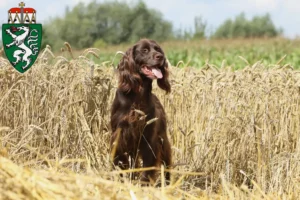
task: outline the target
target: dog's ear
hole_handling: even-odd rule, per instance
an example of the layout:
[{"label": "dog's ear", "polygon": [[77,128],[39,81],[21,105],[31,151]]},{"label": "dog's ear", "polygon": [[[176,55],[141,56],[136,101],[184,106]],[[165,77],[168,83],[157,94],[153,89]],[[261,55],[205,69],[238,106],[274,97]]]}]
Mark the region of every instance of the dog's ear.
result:
[{"label": "dog's ear", "polygon": [[134,59],[136,46],[133,46],[127,50],[125,54],[122,58],[118,65],[119,79],[119,89],[127,93],[131,91],[135,92],[139,92],[140,89],[142,84],[142,80],[137,70],[137,67]]},{"label": "dog's ear", "polygon": [[163,78],[159,79],[157,79],[157,83],[160,88],[166,91],[166,93],[170,93],[171,91],[171,86],[169,82],[169,70],[168,72],[169,68],[168,63],[166,59],[165,60],[164,65],[160,68],[163,76]]}]

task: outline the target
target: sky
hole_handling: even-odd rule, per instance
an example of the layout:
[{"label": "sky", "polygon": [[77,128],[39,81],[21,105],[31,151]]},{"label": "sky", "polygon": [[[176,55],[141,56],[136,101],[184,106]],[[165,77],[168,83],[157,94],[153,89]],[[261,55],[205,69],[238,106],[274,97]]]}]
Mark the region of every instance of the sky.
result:
[{"label": "sky", "polygon": [[[284,35],[289,38],[295,38],[296,36],[300,36],[300,2],[297,0],[144,0],[148,7],[159,10],[167,20],[172,22],[175,28],[192,28],[193,26],[195,16],[202,16],[207,23],[209,28],[213,30],[228,18],[233,18],[242,12],[244,12],[247,18],[250,19],[256,15],[262,15],[269,12],[276,27],[281,27],[284,31]],[[87,3],[91,2],[93,0],[24,0],[26,7],[31,7],[37,10],[37,23],[44,23],[51,17],[62,16],[66,6],[72,7],[80,2]],[[7,23],[8,15],[7,11],[13,7],[17,7],[21,0],[0,0],[0,23]],[[138,1],[136,0],[118,0],[121,1],[125,1],[130,3]],[[108,1],[110,0],[95,0],[98,2]]]}]

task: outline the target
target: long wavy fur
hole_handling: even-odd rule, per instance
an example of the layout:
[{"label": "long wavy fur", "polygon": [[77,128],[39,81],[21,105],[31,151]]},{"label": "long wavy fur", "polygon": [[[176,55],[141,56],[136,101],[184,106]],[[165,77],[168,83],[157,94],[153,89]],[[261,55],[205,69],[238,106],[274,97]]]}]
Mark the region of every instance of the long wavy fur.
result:
[{"label": "long wavy fur", "polygon": [[135,46],[133,47],[128,49],[118,65],[119,77],[119,85],[118,87],[123,91],[128,93],[131,91],[135,92],[139,92],[140,88],[142,84],[142,80],[136,66],[134,59],[134,54]]},{"label": "long wavy fur", "polygon": [[157,79],[157,83],[160,88],[166,91],[166,93],[170,93],[171,92],[171,88],[168,77],[169,77],[168,64],[165,60],[165,63],[163,68],[160,68],[163,75],[163,78],[161,79]]}]

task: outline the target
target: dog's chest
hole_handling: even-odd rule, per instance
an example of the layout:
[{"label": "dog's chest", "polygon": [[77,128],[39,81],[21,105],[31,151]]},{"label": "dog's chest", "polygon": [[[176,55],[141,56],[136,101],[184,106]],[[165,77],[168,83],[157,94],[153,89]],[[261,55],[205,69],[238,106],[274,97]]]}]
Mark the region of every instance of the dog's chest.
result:
[{"label": "dog's chest", "polygon": [[131,107],[130,116],[130,122],[135,123],[139,126],[144,126],[146,123],[148,121],[155,117],[155,108],[153,104],[146,102],[142,102],[138,103],[134,103]]}]

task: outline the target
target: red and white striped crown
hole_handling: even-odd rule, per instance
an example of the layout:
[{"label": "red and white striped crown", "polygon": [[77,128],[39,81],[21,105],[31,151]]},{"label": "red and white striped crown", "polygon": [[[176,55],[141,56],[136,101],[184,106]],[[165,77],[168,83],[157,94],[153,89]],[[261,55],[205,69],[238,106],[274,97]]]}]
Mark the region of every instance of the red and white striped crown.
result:
[{"label": "red and white striped crown", "polygon": [[17,7],[11,8],[8,12],[8,23],[11,24],[29,24],[36,23],[36,10],[32,8],[25,8],[25,3],[22,2],[18,5],[20,6],[19,8]]}]

